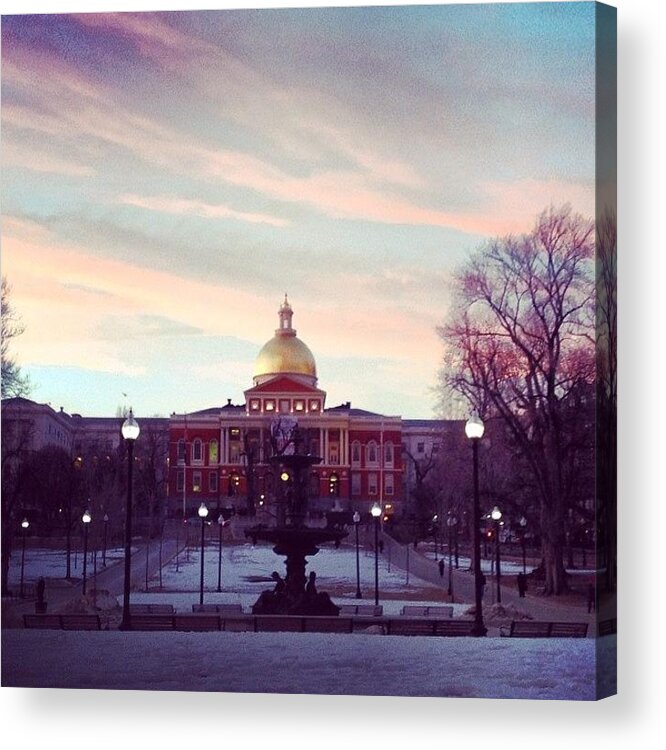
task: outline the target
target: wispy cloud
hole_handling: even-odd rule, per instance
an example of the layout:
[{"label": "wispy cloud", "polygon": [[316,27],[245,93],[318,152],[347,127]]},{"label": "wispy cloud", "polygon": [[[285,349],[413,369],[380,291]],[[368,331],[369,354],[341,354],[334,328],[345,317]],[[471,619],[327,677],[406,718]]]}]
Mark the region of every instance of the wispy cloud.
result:
[{"label": "wispy cloud", "polygon": [[165,196],[141,196],[129,194],[120,196],[119,203],[153,211],[182,215],[189,215],[215,219],[232,219],[251,223],[268,224],[277,227],[287,226],[289,223],[286,219],[264,214],[237,211],[225,205],[219,204],[214,205],[198,201]]}]

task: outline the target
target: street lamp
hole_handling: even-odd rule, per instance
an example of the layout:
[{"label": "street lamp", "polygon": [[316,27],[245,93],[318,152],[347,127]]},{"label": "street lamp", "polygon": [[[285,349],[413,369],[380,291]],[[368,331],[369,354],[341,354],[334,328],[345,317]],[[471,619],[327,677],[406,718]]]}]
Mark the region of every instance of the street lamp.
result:
[{"label": "street lamp", "polygon": [[526,575],[526,527],[528,522],[525,516],[521,516],[519,523],[521,530],[522,561],[523,569],[523,575]]},{"label": "street lamp", "polygon": [[438,519],[438,514],[434,514],[432,521],[433,534],[434,542],[434,558],[436,562],[438,559],[437,541]]},{"label": "street lamp", "polygon": [[353,516],[353,521],[355,528],[356,556],[356,580],[357,584],[356,597],[358,599],[362,598],[360,586],[360,575],[359,552],[359,525],[362,518],[357,510]]},{"label": "street lamp", "polygon": [[453,539],[454,531],[458,522],[457,516],[449,511],[447,519],[447,526],[449,531],[448,538],[449,559],[448,570],[448,594],[452,602],[453,598],[453,578],[452,574],[453,552]]},{"label": "street lamp", "polygon": [[105,512],[103,519],[103,548],[102,563],[105,568],[106,566],[106,562],[107,540],[108,528],[109,516]]},{"label": "street lamp", "polygon": [[123,610],[122,620],[120,626],[120,630],[131,630],[130,600],[131,570],[131,551],[132,531],[131,527],[132,515],[133,464],[133,458],[134,444],[140,434],[140,428],[133,416],[131,407],[129,413],[121,428],[122,437],[125,441],[128,459],[128,470],[127,487],[125,533],[124,567]]},{"label": "street lamp", "polygon": [[92,518],[90,512],[86,509],[82,516],[82,520],[84,527],[84,539],[83,562],[83,585],[82,592],[84,596],[86,595],[87,577],[87,563],[88,541],[88,531]]},{"label": "street lamp", "polygon": [[24,591],[24,568],[25,560],[26,538],[27,530],[29,527],[29,521],[25,517],[21,523],[22,533],[22,550],[21,565],[20,586],[19,597],[23,599]]},{"label": "street lamp", "polygon": [[502,517],[502,513],[498,506],[494,506],[491,512],[491,517],[494,523],[495,529],[496,565],[496,578],[497,598],[497,602],[501,604],[501,591],[500,580],[501,576],[500,569],[500,524]]},{"label": "street lamp", "polygon": [[221,578],[222,556],[222,531],[224,524],[224,518],[222,513],[220,513],[217,521],[219,529],[218,550],[218,574],[217,593],[221,592]]},{"label": "street lamp", "polygon": [[472,441],[473,455],[473,511],[472,515],[473,529],[473,553],[475,588],[475,623],[471,633],[476,636],[485,636],[487,632],[483,621],[482,604],[482,591],[480,555],[480,527],[478,460],[478,444],[484,433],[484,424],[477,414],[473,413],[465,424],[466,437]]},{"label": "street lamp", "polygon": [[203,606],[204,592],[204,535],[206,520],[209,511],[204,502],[202,502],[197,512],[201,520],[201,552],[200,575],[200,591],[199,604]]},{"label": "street lamp", "polygon": [[379,550],[378,546],[379,542],[379,520],[382,514],[381,505],[376,501],[371,508],[371,514],[374,519],[374,535],[375,557],[375,605],[379,605]]}]

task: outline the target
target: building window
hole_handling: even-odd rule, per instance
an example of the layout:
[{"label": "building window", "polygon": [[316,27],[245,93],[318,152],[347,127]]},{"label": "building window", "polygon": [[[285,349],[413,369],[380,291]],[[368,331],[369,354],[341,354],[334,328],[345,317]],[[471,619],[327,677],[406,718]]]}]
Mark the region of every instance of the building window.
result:
[{"label": "building window", "polygon": [[201,492],[202,488],[202,475],[200,471],[193,472],[192,488],[193,492],[197,493]]},{"label": "building window", "polygon": [[209,491],[212,493],[217,493],[218,489],[218,476],[217,472],[209,472]]},{"label": "building window", "polygon": [[209,464],[218,464],[218,440],[212,440],[209,445]]},{"label": "building window", "polygon": [[425,452],[425,443],[423,442],[419,442],[417,445],[417,453],[422,454]]},{"label": "building window", "polygon": [[393,466],[394,455],[394,451],[392,442],[387,442],[384,447],[384,462],[386,466]]},{"label": "building window", "polygon": [[351,473],[351,490],[352,496],[357,497],[361,496],[361,474],[357,472]]},{"label": "building window", "polygon": [[274,412],[275,410],[275,401],[271,399],[267,399],[264,403],[264,410],[267,412]]},{"label": "building window", "polygon": [[368,493],[370,496],[374,496],[378,494],[378,474],[373,472],[368,474]]},{"label": "building window", "polygon": [[319,401],[317,400],[311,400],[310,403],[309,407],[310,411],[319,411]]},{"label": "building window", "polygon": [[367,446],[367,465],[378,465],[378,458],[377,445],[375,441],[370,441]]},{"label": "building window", "polygon": [[196,438],[193,442],[192,448],[193,452],[192,458],[193,462],[202,462],[203,458],[203,446],[202,442],[200,438]]},{"label": "building window", "polygon": [[294,403],[294,411],[297,412],[303,412],[305,408],[305,402],[302,400],[295,400]]},{"label": "building window", "polygon": [[186,459],[186,449],[185,440],[181,438],[178,440],[177,447],[177,459],[179,463],[185,463]]},{"label": "building window", "polygon": [[353,441],[351,448],[351,457],[352,465],[356,466],[360,465],[361,446],[359,441]]},{"label": "building window", "polygon": [[250,404],[250,410],[253,411],[258,411],[260,407],[260,401],[257,399],[251,399]]},{"label": "building window", "polygon": [[288,399],[281,399],[279,403],[279,409],[280,413],[289,413],[290,411],[290,400]]},{"label": "building window", "polygon": [[437,454],[439,452],[440,448],[440,444],[438,443],[434,443],[432,447],[432,452],[433,454]]},{"label": "building window", "polygon": [[236,427],[230,427],[229,430],[230,440],[240,440],[240,428]]},{"label": "building window", "polygon": [[238,444],[231,444],[229,448],[229,460],[231,464],[240,464],[240,448]]},{"label": "building window", "polygon": [[176,477],[176,491],[181,493],[184,491],[185,483],[185,472],[182,470],[178,470]]},{"label": "building window", "polygon": [[329,445],[329,465],[338,465],[339,461],[339,454],[338,445]]},{"label": "building window", "polygon": [[393,496],[394,492],[394,478],[392,473],[387,473],[384,477],[384,491],[385,495],[389,496]]}]

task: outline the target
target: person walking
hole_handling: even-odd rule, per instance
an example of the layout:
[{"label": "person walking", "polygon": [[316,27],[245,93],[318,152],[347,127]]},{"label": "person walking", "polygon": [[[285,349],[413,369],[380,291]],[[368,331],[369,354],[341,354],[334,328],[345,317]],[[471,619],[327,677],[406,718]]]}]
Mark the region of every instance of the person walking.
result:
[{"label": "person walking", "polygon": [[439,559],[438,565],[440,577],[444,577],[444,569],[445,565],[443,559]]},{"label": "person walking", "polygon": [[517,575],[517,585],[520,598],[524,598],[527,588],[527,578],[522,572]]}]

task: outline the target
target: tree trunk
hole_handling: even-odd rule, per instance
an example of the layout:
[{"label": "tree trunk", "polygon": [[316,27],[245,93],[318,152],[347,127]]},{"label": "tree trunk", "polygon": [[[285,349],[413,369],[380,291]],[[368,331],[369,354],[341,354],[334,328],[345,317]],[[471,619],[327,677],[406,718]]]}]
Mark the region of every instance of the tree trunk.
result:
[{"label": "tree trunk", "polygon": [[563,548],[562,543],[551,540],[544,535],[542,542],[543,558],[545,577],[545,582],[544,595],[557,595],[565,593],[568,589],[566,578],[566,574],[563,563]]},{"label": "tree trunk", "polygon": [[9,519],[3,517],[2,528],[2,539],[1,562],[1,593],[3,597],[9,596],[9,588],[8,581],[12,542],[11,525]]}]

